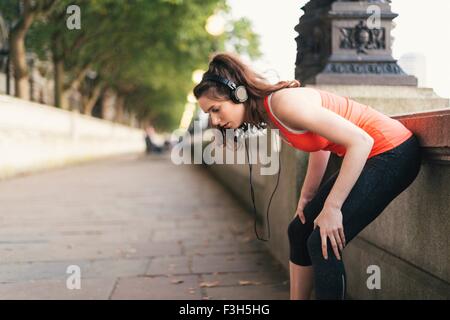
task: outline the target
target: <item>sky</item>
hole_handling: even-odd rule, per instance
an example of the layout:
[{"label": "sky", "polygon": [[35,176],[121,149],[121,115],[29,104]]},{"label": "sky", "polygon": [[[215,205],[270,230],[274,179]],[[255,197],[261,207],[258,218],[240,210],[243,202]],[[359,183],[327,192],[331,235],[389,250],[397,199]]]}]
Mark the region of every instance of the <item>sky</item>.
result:
[{"label": "sky", "polygon": [[[425,1],[411,0],[392,0],[391,6],[393,12],[400,14],[394,19],[395,27],[391,33],[394,38],[392,50],[394,59],[399,59],[403,54],[414,53],[422,54],[425,58],[426,64],[426,73],[424,86],[433,88],[437,94],[443,97],[450,98],[450,41],[448,41],[450,32],[450,0],[429,0]],[[236,18],[244,16],[252,21],[254,31],[260,35],[263,58],[258,61],[251,61],[252,65],[259,71],[268,71],[265,75],[272,81],[294,79],[296,48],[295,38],[298,34],[294,29],[303,13],[301,7],[309,0],[227,0],[232,10],[232,15]]]}]

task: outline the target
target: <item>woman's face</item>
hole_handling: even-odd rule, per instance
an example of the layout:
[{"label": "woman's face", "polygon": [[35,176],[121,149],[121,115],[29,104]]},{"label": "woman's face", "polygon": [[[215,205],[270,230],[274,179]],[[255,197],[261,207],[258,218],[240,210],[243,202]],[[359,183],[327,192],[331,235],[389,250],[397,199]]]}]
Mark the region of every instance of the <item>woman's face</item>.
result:
[{"label": "woman's face", "polygon": [[230,100],[220,101],[209,98],[205,95],[203,95],[197,100],[201,108],[205,113],[209,113],[213,126],[218,126],[223,127],[226,129],[231,128],[236,129],[243,124],[244,120],[244,114],[245,108],[243,103],[237,104],[234,103]]}]

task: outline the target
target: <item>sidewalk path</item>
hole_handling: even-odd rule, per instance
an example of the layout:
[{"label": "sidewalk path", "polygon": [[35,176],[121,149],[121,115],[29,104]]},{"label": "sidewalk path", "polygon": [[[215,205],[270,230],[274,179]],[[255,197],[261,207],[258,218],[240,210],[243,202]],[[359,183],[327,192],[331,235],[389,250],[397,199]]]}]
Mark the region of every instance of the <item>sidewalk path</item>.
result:
[{"label": "sidewalk path", "polygon": [[[289,299],[289,286],[286,273],[253,234],[253,219],[201,166],[173,165],[167,156],[131,155],[0,181],[0,299]],[[67,289],[67,282],[72,285],[74,276],[66,271],[70,265],[79,266],[81,273],[81,289]]]}]

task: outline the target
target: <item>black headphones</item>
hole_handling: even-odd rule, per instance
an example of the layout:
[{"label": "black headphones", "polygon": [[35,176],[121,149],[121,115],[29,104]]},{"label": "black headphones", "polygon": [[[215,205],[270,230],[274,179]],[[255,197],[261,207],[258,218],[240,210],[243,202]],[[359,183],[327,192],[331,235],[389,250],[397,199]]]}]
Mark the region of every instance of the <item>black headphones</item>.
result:
[{"label": "black headphones", "polygon": [[234,82],[228,79],[227,79],[215,74],[206,74],[203,76],[203,80],[209,80],[214,81],[218,83],[220,83],[226,86],[230,89],[230,97],[233,102],[237,104],[247,101],[248,97],[247,91],[245,87],[242,85],[237,86]]},{"label": "black headphones", "polygon": [[[281,169],[281,162],[280,155],[281,151],[278,150],[279,167],[276,185],[273,191],[268,204],[266,212],[267,226],[268,234],[268,238],[266,239],[259,237],[257,230],[257,212],[255,202],[255,198],[253,186],[252,181],[252,168],[248,151],[249,148],[245,139],[245,147],[248,161],[249,165],[249,176],[251,199],[253,204],[254,218],[254,231],[258,240],[264,241],[268,241],[270,238],[270,232],[269,211],[273,196],[278,187]],[[242,85],[237,86],[235,83],[230,80],[215,74],[209,74],[205,73],[202,80],[203,81],[211,80],[222,84],[226,86],[230,89],[230,97],[233,102],[237,104],[247,101],[248,97],[246,88]],[[244,124],[240,127],[244,132],[249,130],[250,124]]]}]

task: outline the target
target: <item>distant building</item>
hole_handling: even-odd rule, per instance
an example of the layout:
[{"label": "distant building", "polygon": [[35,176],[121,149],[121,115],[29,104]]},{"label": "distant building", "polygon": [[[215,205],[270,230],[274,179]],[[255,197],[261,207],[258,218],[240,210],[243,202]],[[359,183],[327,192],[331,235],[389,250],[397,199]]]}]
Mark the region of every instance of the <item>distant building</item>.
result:
[{"label": "distant building", "polygon": [[398,61],[398,63],[403,70],[408,74],[413,75],[418,78],[418,87],[427,87],[426,72],[426,57],[422,54],[418,52],[412,52],[408,53],[402,55]]}]

